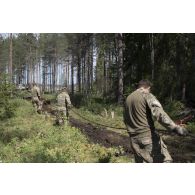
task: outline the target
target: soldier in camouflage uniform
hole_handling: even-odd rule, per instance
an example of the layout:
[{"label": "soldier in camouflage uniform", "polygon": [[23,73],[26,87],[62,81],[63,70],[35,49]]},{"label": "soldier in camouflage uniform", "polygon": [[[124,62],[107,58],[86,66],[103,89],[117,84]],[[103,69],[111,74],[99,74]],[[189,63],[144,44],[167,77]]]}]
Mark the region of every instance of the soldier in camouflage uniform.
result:
[{"label": "soldier in camouflage uniform", "polygon": [[42,108],[42,104],[40,92],[40,88],[35,84],[37,83],[33,83],[32,86],[33,86],[31,90],[32,98],[32,103],[34,107],[35,107],[37,112],[40,113]]},{"label": "soldier in camouflage uniform", "polygon": [[136,90],[127,97],[125,104],[124,121],[126,125],[128,133],[129,133],[131,146],[134,153],[135,158],[135,162],[140,162],[138,163],[146,162],[151,163],[172,162],[172,159],[168,151],[167,147],[164,143],[162,139],[159,135],[154,126],[153,118],[154,118],[165,127],[176,132],[180,135],[185,135],[188,133],[186,129],[180,126],[175,124],[163,109],[162,106],[155,96],[150,93],[151,83],[147,80],[143,80],[139,82],[138,89]]},{"label": "soldier in camouflage uniform", "polygon": [[71,104],[70,97],[66,88],[64,87],[61,91],[57,96],[57,110],[56,123],[59,125],[67,124],[69,115],[68,109],[70,109],[72,105]]}]

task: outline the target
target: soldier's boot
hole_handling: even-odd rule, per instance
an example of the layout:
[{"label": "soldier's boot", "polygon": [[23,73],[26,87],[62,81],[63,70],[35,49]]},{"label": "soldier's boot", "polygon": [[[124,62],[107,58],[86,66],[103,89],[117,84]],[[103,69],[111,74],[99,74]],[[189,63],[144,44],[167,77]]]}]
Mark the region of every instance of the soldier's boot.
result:
[{"label": "soldier's boot", "polygon": [[42,112],[42,110],[40,106],[37,106],[37,113],[41,114]]},{"label": "soldier's boot", "polygon": [[63,118],[60,113],[57,113],[56,117],[55,124],[60,126],[64,124],[64,122]]},{"label": "soldier's boot", "polygon": [[67,126],[68,125],[68,121],[66,116],[63,116],[64,126]]},{"label": "soldier's boot", "polygon": [[161,149],[161,154],[164,156],[163,163],[172,163],[173,161],[173,160],[167,148],[167,147],[163,141],[161,137],[160,139]]},{"label": "soldier's boot", "polygon": [[43,106],[42,101],[39,101],[37,104],[37,113],[41,114],[42,112],[42,104]]},{"label": "soldier's boot", "polygon": [[35,111],[36,113],[37,111],[37,106],[35,102],[32,102],[33,107]]},{"label": "soldier's boot", "polygon": [[37,109],[37,113],[40,114],[43,112],[39,109]]},{"label": "soldier's boot", "polygon": [[64,125],[64,120],[61,118],[56,120],[56,124],[60,126]]}]

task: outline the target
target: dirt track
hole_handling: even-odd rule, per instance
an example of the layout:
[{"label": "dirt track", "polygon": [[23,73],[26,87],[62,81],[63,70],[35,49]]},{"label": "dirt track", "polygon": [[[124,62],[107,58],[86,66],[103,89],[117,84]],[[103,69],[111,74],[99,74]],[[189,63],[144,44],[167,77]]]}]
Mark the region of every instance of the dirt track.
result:
[{"label": "dirt track", "polygon": [[[104,127],[97,127],[97,126],[90,123],[85,122],[85,123],[80,121],[80,120],[74,118],[70,118],[70,124],[75,127],[79,128],[89,139],[90,142],[100,144],[106,147],[121,146],[124,148],[125,154],[133,158],[133,155],[131,151],[130,144],[128,136],[123,135],[114,131],[109,130]],[[167,146],[170,153],[172,157],[174,162],[195,162],[195,137],[186,136],[188,137],[186,137],[178,136],[174,134],[166,134],[162,132],[161,133],[162,137],[164,141]],[[46,105],[45,110],[46,110],[51,113],[46,107],[48,107]]]},{"label": "dirt track", "polygon": [[[123,147],[126,153],[126,155],[131,155],[129,156],[133,157],[131,150],[128,136],[122,135],[113,131],[110,131],[105,128],[100,128],[88,123],[84,123],[76,119],[72,118],[70,120],[71,125],[76,127],[80,129],[89,139],[91,142],[100,144],[106,147],[119,146],[119,145]],[[169,150],[174,161],[175,162],[195,162],[195,138],[189,137],[190,136],[184,137],[178,136],[174,134],[167,134],[161,133],[162,136]]]},{"label": "dirt track", "polygon": [[116,146],[116,147],[121,146],[123,147],[126,153],[131,153],[130,145],[128,137],[112,131],[107,130],[106,128],[102,128],[96,127],[88,123],[84,123],[76,119],[72,118],[70,120],[70,124],[75,127],[79,128],[89,139],[90,141],[94,143],[98,143],[104,145],[105,147],[109,147]]}]

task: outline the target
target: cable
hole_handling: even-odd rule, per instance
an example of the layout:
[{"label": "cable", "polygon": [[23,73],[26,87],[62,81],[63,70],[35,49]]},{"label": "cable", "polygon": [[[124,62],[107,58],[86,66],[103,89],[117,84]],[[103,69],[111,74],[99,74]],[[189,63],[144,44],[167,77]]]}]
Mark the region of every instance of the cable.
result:
[{"label": "cable", "polygon": [[92,121],[91,121],[88,119],[87,119],[79,114],[80,113],[75,112],[72,108],[71,111],[73,112],[80,117],[89,122],[93,124],[99,125],[100,126],[107,127],[113,129],[127,130],[124,128],[122,128],[110,126],[102,124]]},{"label": "cable", "polygon": [[[85,117],[82,116],[78,113],[72,109],[70,110],[73,112],[81,118],[82,118],[87,121],[91,123],[91,124],[95,124],[103,127],[107,127],[113,129],[126,130],[125,128],[122,128],[110,126],[102,124],[92,121],[90,121],[90,120],[85,118]],[[172,133],[172,132],[160,129],[156,129],[160,132],[169,134]],[[195,134],[194,136],[192,133],[189,133],[187,136],[194,138],[195,138]]]}]

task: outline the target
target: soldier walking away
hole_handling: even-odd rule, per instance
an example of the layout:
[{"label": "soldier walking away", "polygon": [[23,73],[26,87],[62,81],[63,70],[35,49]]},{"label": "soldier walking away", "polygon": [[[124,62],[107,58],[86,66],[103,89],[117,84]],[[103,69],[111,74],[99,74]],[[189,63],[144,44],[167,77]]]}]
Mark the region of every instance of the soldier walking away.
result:
[{"label": "soldier walking away", "polygon": [[69,110],[72,106],[70,99],[70,96],[69,95],[66,87],[64,87],[57,96],[57,109],[56,124],[61,125],[65,125],[63,124],[67,125],[69,117]]},{"label": "soldier walking away", "polygon": [[40,88],[35,84],[37,83],[33,83],[32,86],[31,92],[32,96],[32,103],[38,113],[41,113],[42,108],[42,104],[40,92]]},{"label": "soldier walking away", "polygon": [[125,104],[124,117],[124,121],[126,125],[128,133],[130,137],[130,141],[133,152],[134,152],[135,162],[140,163],[146,162],[147,163],[157,163],[172,162],[172,158],[168,151],[167,147],[158,133],[155,128],[153,118],[154,118],[165,127],[170,130],[174,131],[180,135],[187,135],[187,130],[183,127],[175,124],[163,109],[162,106],[155,96],[150,92],[151,84],[148,80],[141,80],[138,85],[138,89],[136,90],[127,97]]}]

